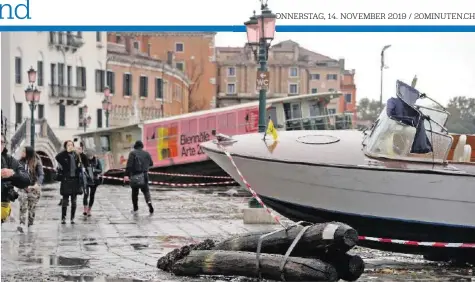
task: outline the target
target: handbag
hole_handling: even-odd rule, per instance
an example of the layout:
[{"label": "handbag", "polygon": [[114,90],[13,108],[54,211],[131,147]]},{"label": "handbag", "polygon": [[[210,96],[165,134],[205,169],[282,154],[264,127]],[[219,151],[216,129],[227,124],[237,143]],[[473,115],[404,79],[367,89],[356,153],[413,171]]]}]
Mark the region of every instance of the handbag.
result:
[{"label": "handbag", "polygon": [[56,181],[60,181],[59,182],[64,180],[64,174],[63,169],[59,164],[56,169],[56,173],[55,178]]},{"label": "handbag", "polygon": [[146,184],[145,181],[145,172],[143,172],[143,168],[139,158],[135,155],[134,157],[135,163],[135,167],[137,171],[142,171],[142,172],[135,174],[133,174],[130,178],[130,185],[132,188],[136,188],[142,186]]},{"label": "handbag", "polygon": [[136,174],[131,176],[130,179],[130,186],[133,188],[137,188],[141,186],[145,185],[145,176],[143,172]]}]

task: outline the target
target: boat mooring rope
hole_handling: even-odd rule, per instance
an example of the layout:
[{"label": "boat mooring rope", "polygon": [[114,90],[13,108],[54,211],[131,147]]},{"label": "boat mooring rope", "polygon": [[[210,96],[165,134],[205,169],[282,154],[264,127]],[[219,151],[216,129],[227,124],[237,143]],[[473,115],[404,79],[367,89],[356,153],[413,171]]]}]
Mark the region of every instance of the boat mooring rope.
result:
[{"label": "boat mooring rope", "polygon": [[[475,243],[459,243],[437,242],[424,242],[405,240],[382,238],[371,237],[365,236],[359,236],[358,239],[362,241],[371,241],[381,243],[387,243],[398,244],[417,247],[426,247],[449,248],[475,248]],[[285,228],[287,228],[281,222],[279,216],[274,214],[263,202],[244,177],[239,169],[235,163],[232,156],[224,147],[217,143],[218,148],[220,148],[228,158],[239,175],[242,181],[246,186],[247,189],[251,192],[253,196],[265,209],[274,219],[274,220]]]}]

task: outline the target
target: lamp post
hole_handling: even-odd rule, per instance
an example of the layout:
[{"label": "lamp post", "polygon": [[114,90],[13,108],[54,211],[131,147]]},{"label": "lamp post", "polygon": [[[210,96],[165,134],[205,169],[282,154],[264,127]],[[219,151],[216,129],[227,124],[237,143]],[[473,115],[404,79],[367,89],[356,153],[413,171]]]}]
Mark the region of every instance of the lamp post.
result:
[{"label": "lamp post", "polygon": [[39,91],[35,84],[36,80],[37,73],[35,69],[32,68],[34,67],[29,67],[31,68],[27,71],[28,75],[29,83],[26,89],[25,90],[25,98],[29,105],[31,113],[31,146],[34,150],[35,144],[35,124],[34,113],[41,96],[41,91]]},{"label": "lamp post", "polygon": [[87,131],[87,127],[91,122],[92,117],[88,115],[88,106],[86,105],[82,107],[82,115],[81,120],[82,118],[82,123],[84,131],[85,132]]},{"label": "lamp post", "polygon": [[391,45],[388,45],[384,46],[381,52],[381,59],[380,76],[380,80],[381,78],[380,85],[380,107],[382,111],[383,105],[383,72],[384,68],[387,68],[387,66],[385,66],[384,59],[384,53],[387,49],[391,47]]},{"label": "lamp post", "polygon": [[107,85],[104,89],[104,99],[102,102],[102,108],[105,112],[106,118],[106,128],[110,127],[109,126],[109,115],[112,108],[112,103],[110,100],[111,92],[110,94],[110,89]]},{"label": "lamp post", "polygon": [[[256,16],[255,13],[248,21],[244,23],[246,27],[248,43],[254,53],[255,57],[259,64],[259,72],[267,72],[268,51],[270,44],[274,37],[276,20],[276,15],[272,13],[267,4],[264,4],[261,0],[261,14]],[[259,128],[259,132],[265,132],[266,128],[266,96],[267,90],[265,87],[261,87],[259,91],[259,120],[258,124]]]}]

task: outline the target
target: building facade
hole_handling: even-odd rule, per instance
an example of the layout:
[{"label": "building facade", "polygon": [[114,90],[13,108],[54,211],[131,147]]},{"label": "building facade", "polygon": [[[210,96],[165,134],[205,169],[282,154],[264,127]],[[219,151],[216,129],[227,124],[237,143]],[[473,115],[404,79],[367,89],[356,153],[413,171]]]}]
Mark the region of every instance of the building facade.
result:
[{"label": "building facade", "polygon": [[356,103],[357,105],[356,96],[355,71],[353,68],[352,70],[344,70],[342,77],[340,90],[343,94],[343,96],[339,98],[338,104],[339,104],[338,112],[348,112],[353,113],[353,119],[355,122],[357,118]]},{"label": "building facade", "polygon": [[[269,98],[285,97],[291,95],[296,95],[323,92],[340,91],[342,82],[344,78],[344,59],[336,60],[303,48],[296,42],[289,40],[273,45],[269,50],[268,68],[270,77],[270,83],[267,96]],[[256,88],[256,77],[258,66],[250,49],[238,47],[217,47],[218,88],[217,93],[218,107],[233,105],[258,99],[258,92]],[[328,105],[330,112],[338,112],[341,107],[341,99],[337,98],[330,101]]]},{"label": "building facade", "polygon": [[112,96],[111,100],[112,104],[112,110],[109,115],[109,126],[120,126],[151,119],[176,115],[188,112],[188,94],[189,80],[182,71],[159,60],[151,57],[134,47],[134,40],[127,39],[122,43],[108,43],[108,50],[106,80],[107,85],[111,90]]},{"label": "building facade", "polygon": [[183,71],[188,78],[190,83],[186,90],[189,95],[189,111],[195,111],[215,108],[216,80],[215,41],[215,33],[201,33],[195,32],[191,33],[181,32],[177,33],[171,32],[157,32],[153,33],[109,33],[108,38],[109,43],[124,44],[127,39],[132,39],[133,48],[150,57],[164,62],[170,66]]},{"label": "building facade", "polygon": [[88,105],[90,120],[89,129],[97,129],[98,120],[104,119],[101,110],[102,95],[103,89],[98,87],[100,80],[97,80],[96,74],[98,70],[104,70],[106,65],[106,51],[107,34],[102,32],[1,32],[2,64],[1,88],[2,94],[2,112],[13,126],[12,135],[17,126],[31,116],[29,106],[25,99],[25,89],[28,84],[27,70],[32,66],[37,72],[36,84],[41,92],[41,97],[35,113],[35,119],[46,119],[56,136],[62,141],[69,139],[75,134],[84,130],[82,109],[83,105]]}]

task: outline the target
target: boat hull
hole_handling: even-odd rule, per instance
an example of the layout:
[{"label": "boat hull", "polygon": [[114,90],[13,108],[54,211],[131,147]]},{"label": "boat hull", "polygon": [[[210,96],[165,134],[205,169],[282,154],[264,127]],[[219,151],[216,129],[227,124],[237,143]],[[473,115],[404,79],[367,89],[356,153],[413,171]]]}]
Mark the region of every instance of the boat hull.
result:
[{"label": "boat hull", "polygon": [[[351,214],[340,213],[287,202],[261,195],[259,195],[266,205],[272,208],[279,213],[294,221],[304,221],[318,223],[333,221],[343,222],[357,229],[360,234],[371,234],[376,237],[385,236],[384,238],[398,238],[411,237],[413,241],[428,242],[441,242],[433,239],[446,238],[447,240],[442,242],[449,242],[456,238],[460,239],[460,242],[472,242],[475,235],[475,229],[452,226],[437,226],[422,223],[371,217],[360,216]],[[432,257],[463,258],[471,261],[475,260],[475,250],[472,248],[443,248],[439,247],[410,244],[398,244],[390,242],[364,240],[360,240],[359,245],[365,247],[386,251],[415,254],[420,254]],[[436,237],[430,235],[437,234]],[[410,230],[411,234],[407,234]]]},{"label": "boat hull", "polygon": [[[351,225],[363,236],[425,242],[475,243],[475,207],[473,183],[475,179],[472,175],[440,174],[435,171],[373,168],[369,166],[346,166],[315,164],[289,161],[282,159],[261,158],[258,154],[247,154],[239,152],[239,146],[227,148],[233,153],[233,159],[245,178],[268,205],[283,215],[293,220],[303,220],[312,222],[333,221],[341,221]],[[243,184],[242,180],[227,156],[210,141],[202,145],[206,154],[235,179]],[[429,252],[433,252],[435,248],[397,244],[362,241],[361,245],[374,248],[401,252],[425,254]],[[437,248],[445,254],[453,252],[475,254],[475,249]],[[325,158],[321,152],[313,153],[309,150],[308,154],[316,154],[316,158]],[[293,148],[287,148],[291,153]],[[250,146],[247,150],[253,151]]]}]

